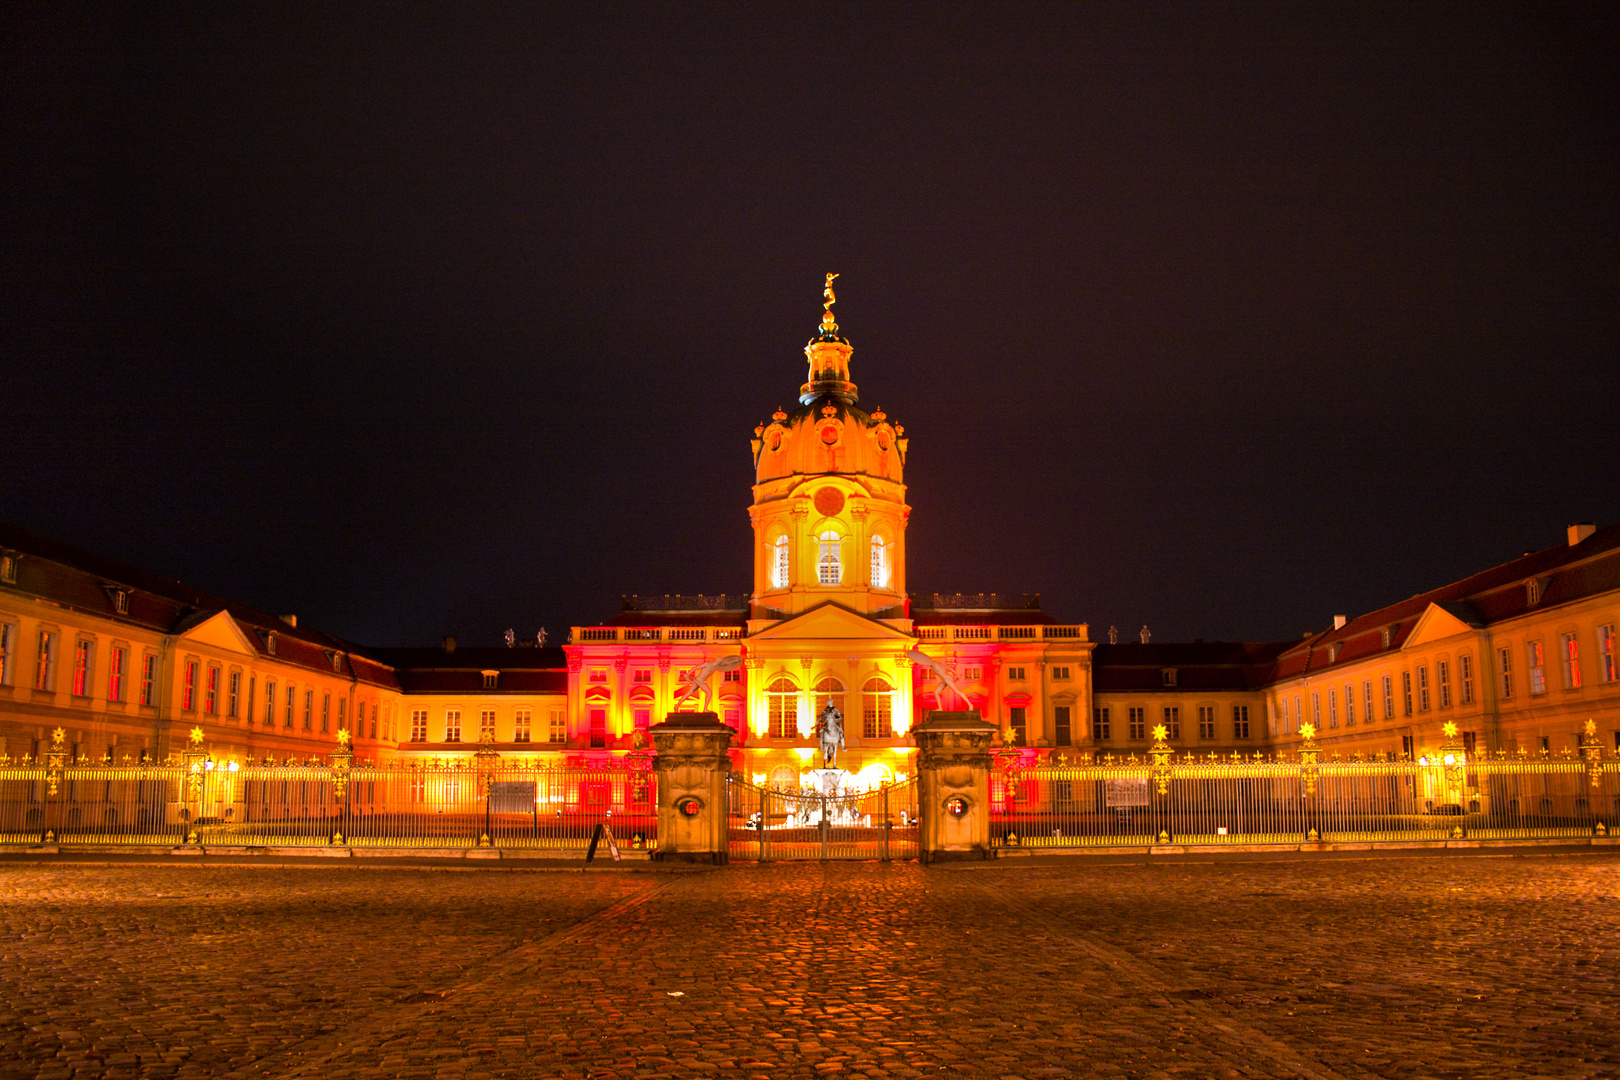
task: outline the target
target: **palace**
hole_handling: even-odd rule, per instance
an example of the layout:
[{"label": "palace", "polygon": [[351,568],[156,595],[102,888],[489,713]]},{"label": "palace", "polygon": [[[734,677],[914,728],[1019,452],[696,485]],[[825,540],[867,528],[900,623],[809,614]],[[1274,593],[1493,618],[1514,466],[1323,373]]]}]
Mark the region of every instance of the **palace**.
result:
[{"label": "palace", "polygon": [[[735,730],[734,766],[757,782],[794,782],[815,756],[814,718],[830,703],[846,716],[842,765],[871,784],[913,773],[910,728],[931,709],[976,709],[1029,758],[1140,754],[1161,724],[1178,752],[1288,753],[1310,723],[1325,751],[1416,758],[1441,744],[1441,724],[1455,722],[1466,749],[1553,750],[1574,746],[1587,719],[1620,751],[1620,526],[1571,525],[1566,542],[1288,642],[1250,643],[1094,642],[1087,625],[1056,622],[1033,597],[908,592],[906,568],[906,430],[880,409],[862,410],[850,371],[852,348],[832,319],[830,278],[822,325],[805,350],[810,366],[795,407],[753,429],[753,588],[747,595],[628,597],[615,618],[571,630],[564,646],[375,648],[354,644],[26,532],[0,525],[0,753],[37,759],[50,730],[65,728],[74,760],[159,760],[180,749],[179,733],[201,727],[209,752],[220,761],[301,758],[333,752],[346,731],[361,759],[458,758],[486,746],[508,760],[555,759],[583,765],[642,749],[648,728],[675,709],[712,711]],[[968,696],[965,704],[907,657],[914,648],[947,666]],[[732,655],[742,661],[685,701],[693,670]]]}]

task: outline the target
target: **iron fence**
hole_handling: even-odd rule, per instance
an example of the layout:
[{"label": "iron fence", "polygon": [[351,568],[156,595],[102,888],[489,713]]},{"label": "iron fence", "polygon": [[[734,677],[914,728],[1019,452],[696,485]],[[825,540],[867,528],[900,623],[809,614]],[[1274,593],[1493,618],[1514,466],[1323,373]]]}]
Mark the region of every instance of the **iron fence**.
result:
[{"label": "iron fence", "polygon": [[735,860],[802,860],[857,859],[886,861],[918,858],[917,787],[914,780],[869,789],[762,786],[747,783],[734,774],[729,781],[729,857]]},{"label": "iron fence", "polygon": [[180,764],[51,766],[30,764],[0,766],[0,844],[258,847],[344,846],[425,849],[501,848],[541,855],[583,855],[599,825],[610,826],[621,849],[652,849],[657,847],[656,778],[643,762],[606,769],[499,767],[464,765],[235,764],[193,756]]},{"label": "iron fence", "polygon": [[1442,761],[1180,761],[1021,766],[1004,761],[991,775],[992,842],[1001,846],[1070,848],[1168,843],[1195,845],[1294,844],[1308,840],[1388,842],[1459,839],[1556,839],[1608,835],[1620,821],[1620,763],[1546,757],[1507,756],[1447,764]]}]

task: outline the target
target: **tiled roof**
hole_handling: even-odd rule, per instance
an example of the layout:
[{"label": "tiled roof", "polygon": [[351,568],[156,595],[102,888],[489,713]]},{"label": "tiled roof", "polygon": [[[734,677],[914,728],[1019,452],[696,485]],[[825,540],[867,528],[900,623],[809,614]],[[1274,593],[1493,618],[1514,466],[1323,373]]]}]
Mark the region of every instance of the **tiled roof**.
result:
[{"label": "tiled roof", "polygon": [[[1179,691],[1252,689],[1262,685],[1277,655],[1291,643],[1187,642],[1098,644],[1092,653],[1093,681],[1096,691]],[[1166,687],[1163,673],[1167,668],[1176,670],[1176,686]]]}]

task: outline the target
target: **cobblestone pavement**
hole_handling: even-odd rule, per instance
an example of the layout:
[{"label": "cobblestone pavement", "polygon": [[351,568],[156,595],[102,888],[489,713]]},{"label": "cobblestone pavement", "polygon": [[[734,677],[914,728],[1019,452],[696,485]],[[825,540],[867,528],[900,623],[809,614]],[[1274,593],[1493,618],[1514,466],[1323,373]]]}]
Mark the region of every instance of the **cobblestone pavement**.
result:
[{"label": "cobblestone pavement", "polygon": [[817,1077],[835,1073],[943,1077],[1570,1077],[1619,1075],[1620,855],[1179,863],[927,869],[911,864],[777,864],[680,875],[282,867],[0,865],[0,1077],[696,1077]]}]

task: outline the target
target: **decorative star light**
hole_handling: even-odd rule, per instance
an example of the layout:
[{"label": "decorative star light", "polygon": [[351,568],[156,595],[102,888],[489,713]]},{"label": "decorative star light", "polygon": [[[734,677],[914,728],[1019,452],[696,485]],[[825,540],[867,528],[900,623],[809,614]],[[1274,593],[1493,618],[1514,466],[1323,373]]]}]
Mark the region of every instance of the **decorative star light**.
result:
[{"label": "decorative star light", "polygon": [[52,733],[52,740],[55,745],[59,747],[63,745],[65,739],[66,733],[64,728],[59,726]]},{"label": "decorative star light", "polygon": [[1309,722],[1300,725],[1299,731],[1302,737],[1308,740],[1314,738],[1316,731],[1315,725]]},{"label": "decorative star light", "polygon": [[1442,726],[1442,733],[1448,739],[1452,739],[1456,737],[1458,732],[1458,728],[1455,722],[1447,721]]},{"label": "decorative star light", "polygon": [[1167,729],[1163,724],[1155,726],[1152,730],[1152,734],[1155,741],[1164,741],[1167,736]]},{"label": "decorative star light", "polygon": [[205,735],[203,729],[199,726],[194,726],[190,733],[190,742],[195,746],[200,746],[204,740]]},{"label": "decorative star light", "polygon": [[340,745],[346,748],[350,744],[352,736],[347,728],[340,728],[337,733],[337,739]]},{"label": "decorative star light", "polygon": [[1595,720],[1589,718],[1585,723],[1584,728],[1585,734],[1589,736],[1595,736],[1596,732],[1596,727]]}]

